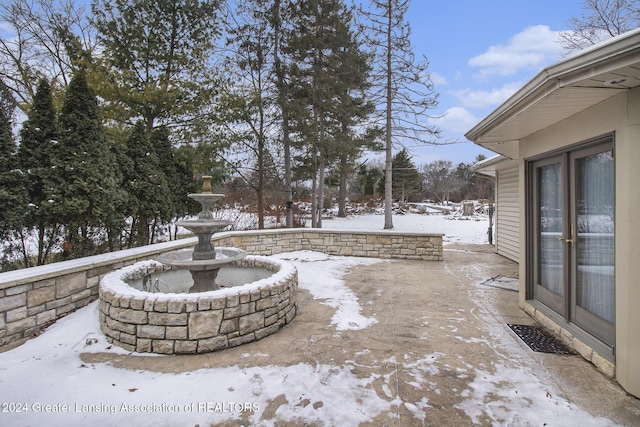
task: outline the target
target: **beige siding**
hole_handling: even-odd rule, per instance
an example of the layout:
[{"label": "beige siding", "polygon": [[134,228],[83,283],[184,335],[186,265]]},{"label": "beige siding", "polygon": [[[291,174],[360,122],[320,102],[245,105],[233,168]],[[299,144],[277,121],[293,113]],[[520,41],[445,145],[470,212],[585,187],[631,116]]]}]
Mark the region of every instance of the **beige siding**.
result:
[{"label": "beige siding", "polygon": [[519,216],[518,183],[518,166],[496,171],[496,199],[497,203],[496,216],[496,252],[519,263]]}]

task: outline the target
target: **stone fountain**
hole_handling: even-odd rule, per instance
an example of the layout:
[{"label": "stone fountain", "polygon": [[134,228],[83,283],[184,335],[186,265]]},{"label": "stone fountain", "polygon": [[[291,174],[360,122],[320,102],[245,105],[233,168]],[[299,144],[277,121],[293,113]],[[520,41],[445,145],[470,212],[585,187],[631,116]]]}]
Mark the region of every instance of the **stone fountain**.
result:
[{"label": "stone fountain", "polygon": [[[202,209],[197,219],[181,221],[176,224],[193,232],[199,239],[194,249],[180,249],[162,254],[155,260],[141,261],[106,274],[99,282],[99,319],[101,328],[108,341],[130,351],[166,354],[183,354],[204,353],[245,344],[273,334],[293,320],[297,311],[298,274],[296,268],[283,261],[262,256],[248,255],[241,249],[230,247],[213,247],[212,235],[230,225],[231,221],[214,219],[210,207],[224,195],[211,193],[211,177],[205,176],[203,180],[203,193],[187,195],[201,203]],[[159,286],[145,287],[150,282],[165,283],[167,290],[161,290]],[[185,269],[192,275],[193,286],[186,273]]]},{"label": "stone fountain", "polygon": [[245,257],[246,253],[242,249],[232,248],[215,248],[211,240],[213,234],[232,224],[232,221],[215,219],[210,208],[225,195],[212,193],[211,182],[211,176],[203,176],[202,193],[195,193],[187,195],[201,204],[202,209],[196,220],[189,220],[177,221],[177,225],[185,228],[198,237],[198,242],[193,251],[186,249],[166,253],[157,257],[158,261],[175,269],[185,269],[189,271],[195,283],[188,292],[204,292],[221,288],[215,283],[218,272],[221,268]]}]

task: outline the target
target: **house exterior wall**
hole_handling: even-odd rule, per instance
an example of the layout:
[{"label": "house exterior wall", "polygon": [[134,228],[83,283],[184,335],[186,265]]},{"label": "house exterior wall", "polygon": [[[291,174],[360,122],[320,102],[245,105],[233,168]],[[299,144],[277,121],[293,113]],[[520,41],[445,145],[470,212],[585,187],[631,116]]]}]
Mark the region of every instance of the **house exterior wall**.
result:
[{"label": "house exterior wall", "polygon": [[628,96],[627,126],[616,134],[615,158],[616,164],[616,332],[617,349],[616,351],[617,379],[627,391],[640,398],[640,334],[638,330],[640,323],[640,279],[640,244],[640,192],[638,188],[640,181],[640,90],[634,90]]},{"label": "house exterior wall", "polygon": [[640,335],[637,330],[640,325],[640,283],[637,279],[640,275],[640,224],[640,192],[637,187],[640,182],[640,87],[626,93],[622,93],[521,140],[519,146],[520,159],[519,172],[519,206],[523,207],[519,215],[520,253],[523,260],[527,246],[525,174],[525,167],[527,159],[567,147],[615,131],[614,153],[616,181],[616,206],[615,211],[616,241],[615,246],[616,254],[615,271],[616,331],[615,364],[608,363],[606,355],[600,354],[597,345],[593,345],[560,321],[542,313],[526,298],[527,262],[520,262],[520,306],[557,332],[581,354],[590,360],[604,372],[615,378],[627,391],[640,397]]},{"label": "house exterior wall", "polygon": [[496,236],[495,240],[497,253],[519,263],[519,214],[520,210],[519,206],[519,170],[517,161],[509,161],[496,167]]}]

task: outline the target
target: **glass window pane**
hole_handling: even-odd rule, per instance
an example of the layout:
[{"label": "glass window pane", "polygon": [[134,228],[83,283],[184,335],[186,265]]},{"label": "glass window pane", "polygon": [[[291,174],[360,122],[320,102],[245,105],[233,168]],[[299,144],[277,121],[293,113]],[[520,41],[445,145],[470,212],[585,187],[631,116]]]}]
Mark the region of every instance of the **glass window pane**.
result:
[{"label": "glass window pane", "polygon": [[560,162],[538,168],[539,208],[538,216],[539,220],[539,272],[538,276],[540,285],[561,296],[564,292],[563,279],[563,269],[562,242],[558,239],[562,237],[563,223],[563,209],[562,170]]},{"label": "glass window pane", "polygon": [[614,300],[614,192],[614,164],[612,153],[608,151],[576,159],[576,190],[577,238],[576,245],[577,251],[576,304],[597,316],[612,323],[615,319]]}]

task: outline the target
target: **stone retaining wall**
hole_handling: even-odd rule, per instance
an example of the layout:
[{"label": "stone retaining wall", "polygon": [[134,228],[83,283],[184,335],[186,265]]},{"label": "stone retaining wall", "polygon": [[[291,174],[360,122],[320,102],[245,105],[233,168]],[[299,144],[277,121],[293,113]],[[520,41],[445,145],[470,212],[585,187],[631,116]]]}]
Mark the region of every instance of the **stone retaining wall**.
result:
[{"label": "stone retaining wall", "polygon": [[101,278],[108,273],[139,261],[148,260],[166,251],[195,245],[197,239],[193,238],[132,249],[13,271],[0,273],[0,347],[34,336],[57,319],[96,300],[98,296],[98,285]]},{"label": "stone retaining wall", "polygon": [[135,279],[158,268],[162,269],[162,265],[154,261],[135,264],[129,268],[117,271],[106,276],[100,283],[100,305],[99,312],[101,329],[109,341],[129,351],[175,354],[206,353],[258,340],[274,333],[294,319],[296,312],[297,270],[285,262],[261,257],[248,256],[234,265],[245,267],[261,267],[274,272],[272,276],[250,284],[197,294],[174,294],[152,293],[132,289],[122,279]]},{"label": "stone retaining wall", "polygon": [[270,255],[301,250],[310,250],[335,255],[401,259],[410,259],[430,261],[443,261],[442,234],[402,233],[391,231],[343,231],[319,229],[298,229],[277,230],[248,231],[240,233],[229,233],[222,235],[215,240],[215,245],[237,247],[243,249],[251,254]]},{"label": "stone retaining wall", "polygon": [[[138,262],[151,259],[165,252],[194,246],[197,241],[195,237],[153,245],[4,273],[0,273],[0,347],[35,335],[58,318],[88,304],[98,298],[98,283],[107,273]],[[318,229],[279,229],[253,231],[225,232],[214,235],[213,241],[216,246],[233,246],[246,250],[249,254],[266,255],[299,250],[313,250],[330,254],[372,257],[439,261],[443,259],[442,234],[401,233],[393,231],[341,231]]]}]

